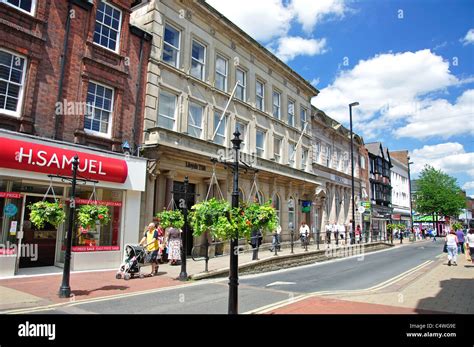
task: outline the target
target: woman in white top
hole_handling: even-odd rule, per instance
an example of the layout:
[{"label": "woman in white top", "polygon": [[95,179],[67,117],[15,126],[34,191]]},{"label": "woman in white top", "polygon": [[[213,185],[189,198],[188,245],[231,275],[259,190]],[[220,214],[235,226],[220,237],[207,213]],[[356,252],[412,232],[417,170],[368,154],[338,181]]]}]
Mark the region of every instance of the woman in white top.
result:
[{"label": "woman in white top", "polygon": [[450,233],[445,237],[446,245],[447,243],[448,259],[448,266],[451,266],[451,262],[452,260],[455,266],[457,265],[456,260],[457,262],[457,249],[458,239],[454,231],[450,231]]},{"label": "woman in white top", "polygon": [[471,262],[474,263],[474,230],[472,229],[470,229],[468,234],[466,235],[465,240],[466,245],[469,250],[470,258],[471,258]]}]

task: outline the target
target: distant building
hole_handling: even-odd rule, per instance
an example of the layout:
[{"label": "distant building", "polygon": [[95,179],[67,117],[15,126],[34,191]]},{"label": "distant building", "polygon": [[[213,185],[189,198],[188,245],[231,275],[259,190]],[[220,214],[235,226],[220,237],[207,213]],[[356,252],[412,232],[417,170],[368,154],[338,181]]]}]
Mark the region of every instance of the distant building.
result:
[{"label": "distant building", "polygon": [[407,228],[411,226],[410,193],[408,165],[409,160],[408,151],[404,150],[402,151],[390,151],[391,161],[393,166],[391,170],[392,201],[393,214],[392,215],[392,220],[397,223],[405,224]]}]

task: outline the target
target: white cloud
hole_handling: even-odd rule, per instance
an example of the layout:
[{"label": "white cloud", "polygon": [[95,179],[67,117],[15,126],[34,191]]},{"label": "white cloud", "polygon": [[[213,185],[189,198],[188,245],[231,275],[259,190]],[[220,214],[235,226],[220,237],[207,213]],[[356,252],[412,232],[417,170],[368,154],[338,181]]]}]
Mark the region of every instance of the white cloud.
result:
[{"label": "white cloud", "polygon": [[474,44],[474,29],[470,29],[466,34],[464,38],[460,40],[463,44],[463,45]]},{"label": "white cloud", "polygon": [[325,47],[326,47],[326,39],[307,39],[300,37],[283,37],[277,40],[277,46],[275,53],[281,60],[285,62],[289,61],[293,59],[298,55],[307,55],[311,56],[314,55],[323,54],[327,51]]},{"label": "white cloud", "polygon": [[[380,125],[389,125],[393,130],[394,136],[423,137],[438,136],[447,137],[457,134],[470,133],[474,131],[474,125],[469,121],[472,116],[472,92],[468,89],[453,105],[443,99],[432,99],[428,95],[435,92],[445,91],[449,87],[469,82],[470,78],[460,81],[449,71],[449,62],[427,49],[426,49],[414,52],[390,53],[381,54],[369,59],[359,61],[353,69],[341,71],[332,84],[321,90],[320,94],[312,100],[313,104],[324,111],[330,116],[341,122],[347,123],[349,116],[348,104],[355,101],[361,103],[353,112],[355,128],[367,139],[376,138],[383,129]],[[441,125],[433,119],[440,119]]]},{"label": "white cloud", "polygon": [[315,87],[319,84],[320,80],[320,78],[318,77],[313,79],[312,79],[310,83]]},{"label": "white cloud", "polygon": [[466,152],[462,144],[455,142],[449,142],[435,145],[426,145],[419,149],[413,150],[410,154],[410,158],[413,162],[412,169],[413,173],[420,173],[426,164],[442,170],[448,174],[461,173],[467,173],[474,178],[474,170],[471,169],[474,167],[474,152]]},{"label": "white cloud", "polygon": [[291,9],[293,10],[297,20],[302,26],[305,33],[310,33],[318,22],[319,22],[325,17],[332,15],[340,18],[343,17],[345,11],[347,10],[343,0],[293,0],[291,4]]},{"label": "white cloud", "polygon": [[466,182],[462,187],[463,190],[470,190],[474,189],[474,181],[469,181],[471,182]]},{"label": "white cloud", "polygon": [[207,0],[207,2],[256,40],[260,40],[266,42],[277,37],[284,36],[288,33],[291,25],[291,21],[294,15],[292,10],[283,4],[281,0],[244,0],[234,1],[212,0]]}]

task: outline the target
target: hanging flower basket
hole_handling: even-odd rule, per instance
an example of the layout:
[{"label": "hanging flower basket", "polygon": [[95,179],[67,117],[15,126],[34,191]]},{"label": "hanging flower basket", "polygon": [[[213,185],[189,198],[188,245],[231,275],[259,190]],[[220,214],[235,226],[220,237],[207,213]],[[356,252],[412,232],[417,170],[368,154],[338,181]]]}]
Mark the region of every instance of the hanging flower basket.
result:
[{"label": "hanging flower basket", "polygon": [[64,222],[66,218],[66,214],[61,203],[57,202],[40,201],[35,203],[28,206],[31,211],[30,214],[30,220],[34,226],[42,230],[47,222],[57,228],[60,224]]},{"label": "hanging flower basket", "polygon": [[92,205],[83,205],[78,209],[77,214],[77,219],[79,224],[82,228],[87,229],[94,227],[96,224],[105,225],[109,223],[111,219],[108,207],[104,205],[90,204]]},{"label": "hanging flower basket", "polygon": [[156,214],[156,217],[160,219],[160,225],[165,229],[169,227],[171,227],[179,229],[183,228],[184,224],[184,217],[181,211],[179,210],[163,210],[163,211]]},{"label": "hanging flower basket", "polygon": [[271,201],[269,201],[264,204],[252,203],[244,208],[246,219],[250,222],[252,227],[264,231],[275,231],[278,225],[277,216],[275,209],[271,206]]}]

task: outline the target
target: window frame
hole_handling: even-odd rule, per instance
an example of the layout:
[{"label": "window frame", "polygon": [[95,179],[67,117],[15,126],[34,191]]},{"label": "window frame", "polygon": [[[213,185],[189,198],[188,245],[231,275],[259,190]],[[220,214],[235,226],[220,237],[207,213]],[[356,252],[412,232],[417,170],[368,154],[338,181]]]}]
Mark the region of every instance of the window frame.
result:
[{"label": "window frame", "polygon": [[[281,92],[274,90],[273,89],[272,96],[272,113],[273,117],[279,120],[281,120],[281,96],[282,96]],[[278,95],[278,105],[275,104],[275,95]],[[276,117],[275,114],[275,109],[276,107],[278,111],[278,115]]]},{"label": "window frame", "polygon": [[[289,141],[288,142],[288,164],[289,166],[294,168],[296,164],[296,143]],[[293,148],[294,155],[290,155],[290,149]],[[290,159],[293,158],[292,160]]]},{"label": "window frame", "polygon": [[[173,67],[179,69],[180,63],[181,46],[182,34],[182,30],[168,22],[165,22],[164,26],[163,37],[163,42],[161,60],[164,63],[168,64],[168,65]],[[169,43],[165,41],[165,33],[167,25],[179,33],[178,41],[179,47],[176,47]],[[176,65],[173,65],[163,59],[164,54],[165,50],[165,45],[167,45],[171,47],[171,49],[176,50]]]},{"label": "window frame", "polygon": [[[255,90],[256,97],[256,101],[255,105],[257,109],[263,112],[265,111],[265,83],[258,79],[256,79],[256,92]],[[259,83],[262,87],[262,95],[258,94],[258,89],[257,87]],[[261,107],[259,107],[259,100],[261,100]]]},{"label": "window frame", "polygon": [[[157,119],[156,126],[162,127],[169,130],[176,131],[177,125],[177,118],[178,102],[179,96],[174,93],[168,91],[163,89],[162,91],[161,89],[158,95],[159,97],[158,103],[159,102],[157,115]],[[159,116],[163,117],[167,119],[171,119],[168,115],[160,114],[161,94],[167,94],[174,97],[175,98],[175,102],[174,115],[172,119],[173,121],[173,128],[171,129],[159,125]]]},{"label": "window frame", "polygon": [[[13,4],[8,2],[8,0],[2,2],[9,6],[18,10],[24,13],[26,13],[34,17],[36,13],[36,6],[37,0],[32,0],[32,4],[30,12],[29,12],[25,10],[20,7],[16,6]],[[21,3],[21,0],[20,1]]]},{"label": "window frame", "polygon": [[[190,75],[193,77],[202,81],[205,81],[206,73],[206,67],[207,59],[206,61],[207,50],[207,46],[200,41],[196,39],[192,38],[194,39],[191,39],[191,58]],[[204,52],[203,53],[203,60],[202,62],[193,57],[193,48],[195,43],[203,48]],[[196,63],[201,65],[202,69],[201,70],[201,77],[198,77],[192,74],[193,66],[193,62],[197,62]]]},{"label": "window frame", "polygon": [[[98,23],[96,18],[97,18],[98,7],[97,5],[95,23],[93,35],[93,40],[92,40],[94,44],[111,51],[115,53],[119,53],[120,51],[120,45],[121,39],[120,41],[122,29],[123,11],[121,10],[117,7],[107,1],[103,0],[99,0],[96,4],[103,3],[107,6],[109,6],[116,10],[120,13],[119,21],[119,25],[117,31],[117,38],[115,50],[108,47],[104,46],[100,43],[95,42],[94,39],[95,33],[95,29]],[[100,23],[101,25],[105,26],[110,30],[114,30],[115,32],[115,29],[111,27],[104,23]],[[107,38],[110,40],[110,37]],[[102,29],[101,32],[102,34]]]},{"label": "window frame", "polygon": [[[307,121],[307,109],[305,107],[301,106],[300,107],[300,122],[301,130],[303,131],[305,124]],[[304,123],[303,120],[303,113],[304,115]]]},{"label": "window frame", "polygon": [[[281,163],[282,154],[281,156],[282,148],[283,139],[284,138],[275,136],[274,139],[274,146],[273,150],[274,154],[273,153],[275,162]],[[279,150],[278,154],[276,153],[275,148],[275,144],[276,140],[279,144]]]},{"label": "window frame", "polygon": [[[288,99],[287,108],[288,118],[287,120],[289,125],[293,127],[295,126],[295,113],[296,103],[294,100],[290,99]],[[293,107],[293,111],[294,112],[290,113],[290,105],[294,106]]]},{"label": "window frame", "polygon": [[236,119],[236,127],[237,129],[239,124],[243,126],[244,132],[245,133],[240,132],[240,128],[239,131],[243,136],[238,137],[242,140],[240,151],[243,152],[247,152],[247,139],[248,127],[248,123],[245,122],[239,119]]},{"label": "window frame", "polygon": [[[247,102],[247,71],[241,68],[237,67],[235,73],[236,80],[237,84],[236,95],[235,94],[236,99],[237,99],[243,102]],[[243,84],[241,83],[240,82],[237,75],[239,71],[243,73]],[[240,99],[238,94],[239,88],[242,88],[242,93],[243,99]]]},{"label": "window frame", "polygon": [[[214,138],[212,142],[221,145],[226,146],[227,132],[227,125],[228,113],[224,116],[223,121],[223,125],[221,122],[221,126],[223,126],[224,134],[220,134],[219,131],[216,131],[216,128],[222,114],[221,110],[214,109],[213,128],[212,135],[215,131],[216,135]],[[217,142],[216,139],[218,136],[222,138],[224,138],[223,139],[222,143]]]},{"label": "window frame", "polygon": [[[88,89],[90,83],[112,90],[111,105],[111,109],[109,112],[108,128],[108,132],[106,133],[90,129],[86,129],[85,126],[85,115],[84,118],[84,131],[89,134],[101,137],[108,138],[112,138],[113,120],[114,113],[115,94],[115,90],[114,88],[94,80],[89,80],[88,83]],[[87,94],[86,96],[86,104],[87,102]],[[95,105],[92,107],[95,109]]]},{"label": "window frame", "polygon": [[[19,88],[19,92],[17,100],[16,110],[14,111],[9,110],[5,109],[0,109],[0,113],[11,116],[17,117],[21,117],[21,113],[23,106],[25,86],[26,77],[27,71],[28,59],[24,56],[15,52],[9,50],[2,47],[0,50],[12,56],[12,64],[16,57],[23,59],[23,66],[21,82]],[[11,78],[12,71],[12,65],[10,65],[9,69],[9,78]],[[16,85],[16,82],[12,82],[4,80],[7,84],[12,83]],[[5,91],[5,104],[6,106],[7,91]]]},{"label": "window frame", "polygon": [[[260,156],[261,158],[265,158],[265,152],[266,137],[267,135],[265,131],[261,129],[257,128],[256,131],[256,150],[257,156]],[[262,147],[260,147],[258,146],[258,142],[259,134],[263,135],[262,136]]]},{"label": "window frame", "polygon": [[302,147],[301,156],[301,162],[300,164],[301,170],[306,171],[307,167],[308,158],[309,154],[309,150],[306,148]]},{"label": "window frame", "polygon": [[[217,85],[217,78],[215,77],[215,81],[214,84],[215,88],[224,92],[228,92],[228,84],[229,64],[229,60],[220,54],[216,54],[215,65],[215,75],[216,77],[218,75],[223,77],[224,79],[224,89],[220,89]],[[220,59],[224,61],[225,63],[225,75],[223,75],[218,71],[217,66],[217,60]]]},{"label": "window frame", "polygon": [[[186,131],[187,135],[193,137],[193,138],[202,139],[203,135],[203,127],[205,112],[205,108],[201,103],[191,100],[190,100],[188,104],[188,108],[187,123]],[[201,113],[201,118],[200,127],[193,125],[190,124],[191,114],[191,106],[193,106],[194,105],[199,106],[202,112]],[[200,130],[200,132],[199,136],[195,136],[191,134],[190,129],[190,127],[195,128]]]}]

